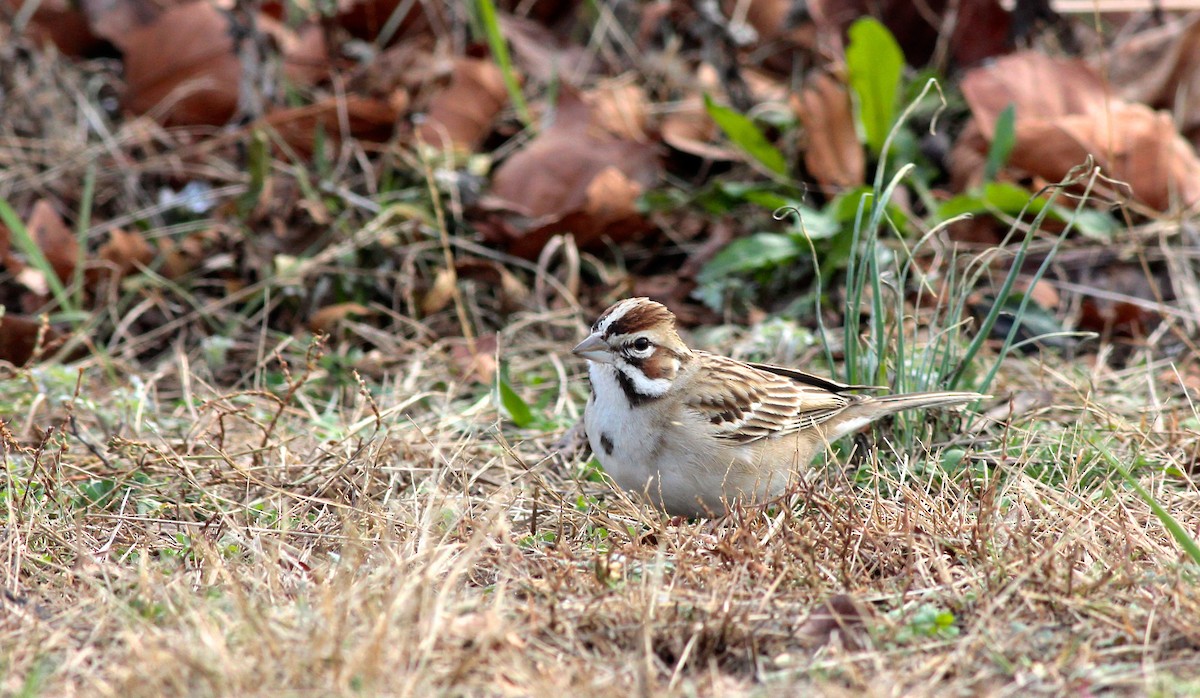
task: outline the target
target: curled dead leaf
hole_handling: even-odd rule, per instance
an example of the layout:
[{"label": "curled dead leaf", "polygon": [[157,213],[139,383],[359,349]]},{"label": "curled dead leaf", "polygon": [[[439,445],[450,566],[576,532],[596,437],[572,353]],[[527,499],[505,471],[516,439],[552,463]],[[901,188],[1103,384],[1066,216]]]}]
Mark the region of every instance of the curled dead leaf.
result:
[{"label": "curled dead leaf", "polygon": [[646,126],[648,111],[647,96],[641,87],[628,81],[602,81],[598,86],[583,96],[592,109],[592,116],[595,124],[616,136],[630,141],[647,142]]},{"label": "curled dead leaf", "polygon": [[360,304],[352,302],[346,302],[324,306],[313,313],[309,318],[308,327],[313,333],[320,333],[332,334],[339,323],[348,318],[373,315],[374,311]]},{"label": "curled dead leaf", "polygon": [[123,53],[126,83],[125,106],[135,113],[146,114],[167,125],[220,125],[230,121],[237,109],[242,68],[233,39],[235,32],[229,17],[210,2],[199,1],[171,7],[147,24],[112,38]]},{"label": "curled dead leaf", "polygon": [[508,96],[501,71],[493,61],[459,57],[455,61],[449,85],[431,99],[425,121],[417,128],[422,141],[438,148],[451,148],[471,152],[478,148],[491,130],[494,119],[507,102]]},{"label": "curled dead leaf", "polygon": [[69,282],[75,272],[79,251],[77,238],[51,204],[43,198],[35,203],[26,224],[26,229],[59,279],[65,284]]},{"label": "curled dead leaf", "polygon": [[823,73],[816,76],[800,93],[791,98],[792,108],[805,128],[808,140],[804,155],[806,170],[824,187],[835,190],[856,186],[864,182],[866,164],[864,152],[856,131],[854,113],[849,91],[841,82],[831,75]]},{"label": "curled dead leaf", "polygon": [[534,259],[546,241],[555,234],[571,232],[581,247],[596,243],[605,236],[617,241],[628,239],[646,229],[648,223],[636,212],[636,200],[645,187],[658,179],[657,153],[645,145],[612,136],[593,123],[591,109],[573,92],[568,91],[561,97],[555,123],[501,164],[494,174],[491,194],[482,202],[486,209],[502,213],[502,221],[490,229],[494,236],[507,243],[514,254]]},{"label": "curled dead leaf", "polygon": [[316,141],[316,133],[319,127],[329,138],[339,139],[344,135],[367,141],[382,142],[390,138],[399,115],[391,103],[356,95],[347,95],[343,97],[329,97],[307,106],[271,110],[261,122],[273,129],[293,148],[304,155],[310,155]]},{"label": "curled dead leaf", "polygon": [[113,272],[118,279],[134,272],[140,266],[148,266],[155,257],[155,249],[139,234],[126,232],[120,229],[113,229],[109,235],[109,240],[101,246],[98,252],[99,256],[111,265]]},{"label": "curled dead leaf", "polygon": [[43,321],[20,315],[0,313],[0,361],[5,361],[17,366],[23,366],[35,357],[48,355],[57,350],[65,340],[63,336]]},{"label": "curled dead leaf", "polygon": [[705,110],[702,99],[698,94],[683,100],[678,106],[664,117],[660,130],[663,141],[676,150],[709,160],[720,161],[736,160],[740,156],[734,149],[715,144],[719,130]]},{"label": "curled dead leaf", "polygon": [[497,368],[496,356],[498,345],[497,335],[490,334],[475,338],[473,345],[465,339],[460,338],[452,341],[451,346],[451,359],[462,380],[467,381],[472,380],[485,385],[491,385],[494,381]]},{"label": "curled dead leaf", "polygon": [[[1051,181],[1059,181],[1091,155],[1107,177],[1127,183],[1135,199],[1161,211],[1180,204],[1186,207],[1200,202],[1200,157],[1178,133],[1169,115],[1142,105],[1108,98],[1104,81],[1082,61],[1058,59],[1031,52],[1009,55],[990,65],[968,71],[961,86],[981,132],[990,140],[999,114],[1010,103],[1016,106],[1015,142],[1008,165]],[[955,179],[971,179],[971,175],[958,172]]]},{"label": "curled dead leaf", "polygon": [[447,307],[453,299],[457,280],[455,272],[447,267],[438,270],[433,283],[421,302],[421,312],[426,316],[436,313]]},{"label": "curled dead leaf", "polygon": [[809,649],[827,645],[837,636],[840,640],[843,647],[849,650],[856,651],[863,648],[863,642],[866,632],[866,624],[873,611],[868,605],[847,594],[838,594],[818,604],[801,626],[798,632],[798,642]]}]

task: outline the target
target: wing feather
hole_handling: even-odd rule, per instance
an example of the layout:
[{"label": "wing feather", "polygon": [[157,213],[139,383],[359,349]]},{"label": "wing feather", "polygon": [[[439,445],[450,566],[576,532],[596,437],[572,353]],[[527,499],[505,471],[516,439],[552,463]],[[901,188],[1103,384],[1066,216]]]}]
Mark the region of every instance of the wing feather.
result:
[{"label": "wing feather", "polygon": [[840,413],[848,406],[863,399],[858,396],[840,394],[844,391],[861,388],[835,382],[792,369],[762,364],[746,364],[729,358],[703,352],[695,352],[699,361],[699,368],[686,406],[713,425],[719,438],[740,442],[748,442],[773,436],[788,434],[823,423]]}]

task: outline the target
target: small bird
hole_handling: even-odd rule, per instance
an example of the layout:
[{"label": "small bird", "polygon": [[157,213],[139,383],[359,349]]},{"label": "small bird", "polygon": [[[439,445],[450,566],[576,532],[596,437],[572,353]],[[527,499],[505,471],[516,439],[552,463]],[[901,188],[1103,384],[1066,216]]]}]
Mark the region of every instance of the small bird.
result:
[{"label": "small bird", "polygon": [[573,353],[588,360],[592,390],[583,419],[589,443],[604,469],[619,487],[647,500],[672,516],[699,517],[724,515],[737,503],[753,505],[781,496],[821,447],[882,417],[899,411],[961,404],[987,397],[973,392],[932,392],[879,396],[846,393],[871,387],[847,385],[790,368],[751,363],[688,348],[676,331],[676,316],[660,303],[641,297],[622,300],[609,307],[594,323],[589,336],[572,349]]}]

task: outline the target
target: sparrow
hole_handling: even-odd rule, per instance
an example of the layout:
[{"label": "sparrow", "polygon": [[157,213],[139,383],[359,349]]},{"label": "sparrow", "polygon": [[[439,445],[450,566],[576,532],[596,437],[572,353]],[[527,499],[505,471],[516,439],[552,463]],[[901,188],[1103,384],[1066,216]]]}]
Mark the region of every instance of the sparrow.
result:
[{"label": "sparrow", "polygon": [[591,389],[583,420],[588,442],[607,475],[622,489],[653,504],[673,517],[717,517],[739,504],[754,506],[781,496],[824,446],[882,417],[905,410],[958,405],[988,397],[974,392],[931,392],[876,396],[849,392],[878,388],[845,384],[790,368],[745,362],[688,347],[677,332],[675,315],[660,303],[643,297],[621,300],[610,307],[593,323],[590,334],[571,351],[588,360]]}]

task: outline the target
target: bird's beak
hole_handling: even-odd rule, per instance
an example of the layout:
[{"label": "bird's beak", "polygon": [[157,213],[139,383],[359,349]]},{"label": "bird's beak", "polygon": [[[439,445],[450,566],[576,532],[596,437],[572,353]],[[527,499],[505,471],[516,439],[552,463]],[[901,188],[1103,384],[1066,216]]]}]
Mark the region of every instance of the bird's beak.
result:
[{"label": "bird's beak", "polygon": [[603,363],[607,364],[612,362],[613,358],[608,346],[599,334],[592,334],[573,348],[572,353],[594,362]]}]

